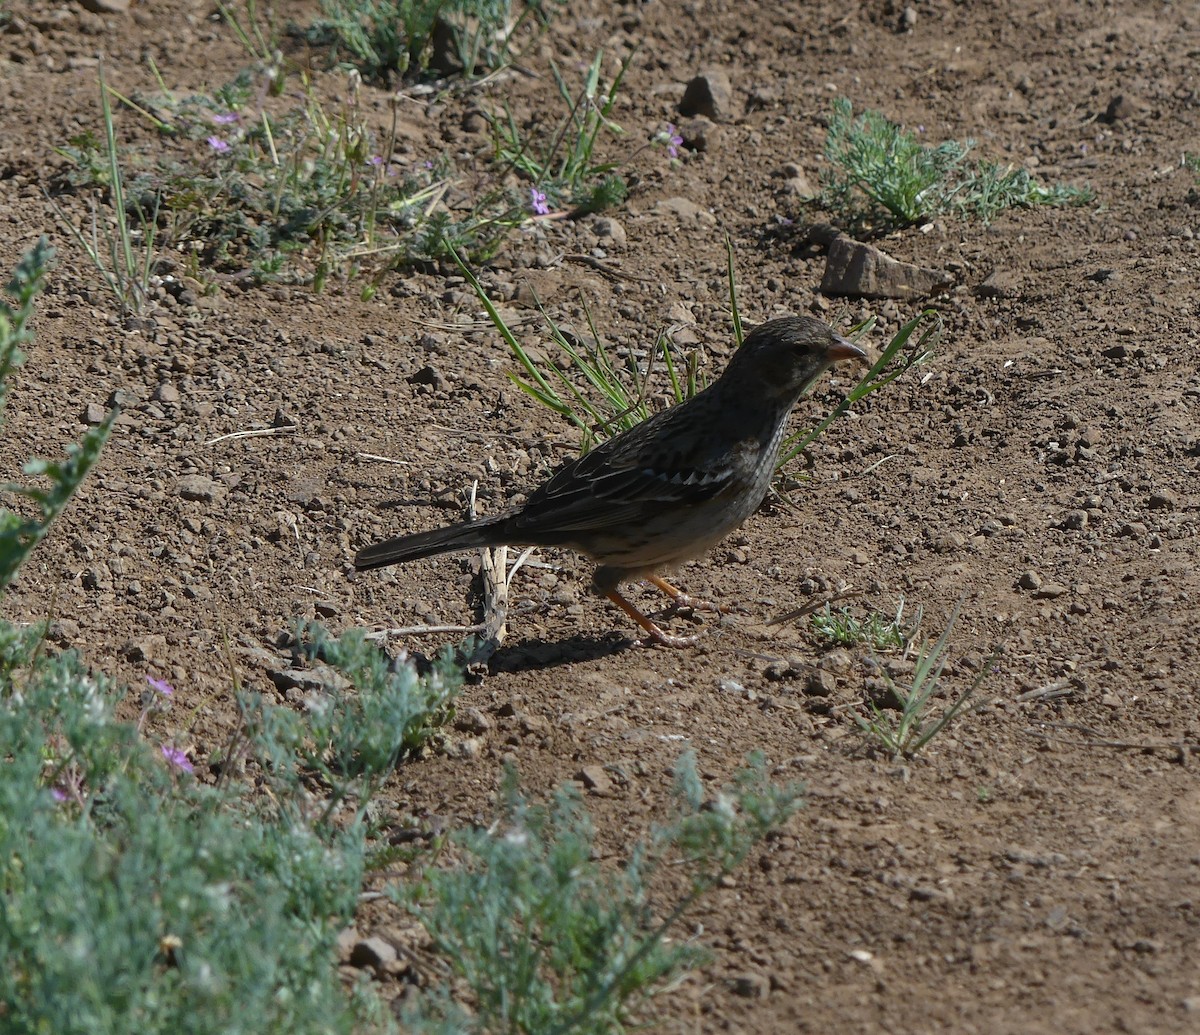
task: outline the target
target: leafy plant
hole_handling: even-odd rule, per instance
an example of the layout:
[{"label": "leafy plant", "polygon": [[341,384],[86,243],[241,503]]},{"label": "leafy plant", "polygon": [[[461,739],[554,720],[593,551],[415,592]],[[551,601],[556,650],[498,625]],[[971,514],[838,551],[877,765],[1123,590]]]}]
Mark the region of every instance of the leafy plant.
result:
[{"label": "leafy plant", "polygon": [[[305,79],[301,104],[277,116],[254,107],[252,81],[244,76],[209,96],[197,95],[181,99],[166,93],[132,106],[147,113],[164,138],[152,165],[133,181],[133,195],[156,199],[154,216],[167,224],[170,240],[187,241],[198,266],[252,273],[260,280],[273,279],[286,271],[308,278],[319,291],[330,276],[445,256],[448,242],[480,261],[491,256],[510,230],[528,217],[510,189],[484,190],[465,208],[445,204],[459,176],[441,157],[404,168],[391,160],[396,130],[394,107],[391,129],[381,141],[372,130],[354,79],[343,101],[334,107],[321,101]],[[62,152],[77,163],[76,182],[91,180],[99,164],[82,137]]]},{"label": "leafy plant", "polygon": [[[23,469],[26,475],[45,479],[49,486],[12,483],[0,484],[0,491],[26,499],[30,505],[23,509],[28,517],[0,506],[0,594],[9,585],[28,556],[46,534],[99,456],[117,415],[114,409],[102,423],[87,432],[80,443],[68,448],[66,461],[30,460]],[[34,303],[55,254],[44,236],[21,260],[6,288],[15,305],[0,297],[0,419],[6,402],[10,374],[25,360],[19,345],[32,339],[28,324],[33,313]]]},{"label": "leafy plant", "polygon": [[632,54],[626,58],[607,89],[602,89],[600,79],[604,57],[602,49],[594,57],[579,93],[573,93],[553,61],[551,67],[559,95],[568,109],[548,141],[540,142],[524,136],[509,107],[505,105],[503,117],[492,116],[497,161],[519,171],[531,181],[539,204],[551,207],[569,203],[584,212],[594,212],[620,204],[628,193],[624,181],[615,174],[617,163],[596,161],[593,154],[602,129],[619,136],[625,131],[610,119],[623,78],[632,60]]},{"label": "leafy plant", "polygon": [[[319,629],[309,629],[311,647],[342,672],[336,700],[316,702],[307,715],[260,702],[255,721],[239,730],[238,760],[263,775],[272,793],[255,794],[224,779],[216,788],[197,781],[189,755],[170,741],[148,744],[142,724],[152,708],[168,722],[174,688],[150,679],[152,702],[135,725],[113,718],[120,695],[105,678],[91,675],[73,654],[43,653],[44,624],[21,629],[0,622],[0,866],[1,997],[5,1031],[196,1033],[296,1032],[305,1035],[358,1035],[396,1031],[386,1011],[362,985],[345,995],[335,964],[336,935],[354,916],[366,866],[367,828],[362,818],[375,790],[404,747],[419,742],[432,717],[420,707],[442,707],[457,676],[445,663],[429,677],[418,677],[410,664],[377,661],[360,636],[333,641]],[[318,813],[311,774],[314,766],[334,785],[326,808]],[[360,806],[351,818],[330,823],[330,813],[352,789]],[[222,775],[233,771],[229,753],[222,761]]]},{"label": "leafy plant", "polygon": [[[755,844],[782,825],[799,806],[800,788],[771,785],[761,755],[735,776],[734,783],[710,800],[697,774],[694,755],[682,757],[676,770],[677,817],[634,846],[623,866],[612,872],[594,861],[591,823],[575,792],[560,790],[550,807],[533,806],[518,792],[514,773],[506,774],[500,818],[490,827],[453,836],[465,859],[461,867],[429,870],[418,889],[392,888],[392,895],[413,908],[473,995],[471,1015],[442,996],[422,997],[404,1020],[421,1031],[443,1024],[461,1032],[602,1033],[622,1030],[631,1008],[665,978],[701,957],[693,946],[667,944],[664,936],[690,905],[741,864]],[[687,889],[672,908],[655,910],[648,887],[653,876],[667,865],[686,876]]]},{"label": "leafy plant", "polygon": [[847,221],[857,231],[882,231],[914,225],[951,210],[989,222],[1002,210],[1016,206],[1053,205],[1081,205],[1092,201],[1091,189],[1060,186],[1039,186],[1026,171],[1000,167],[996,162],[967,162],[975,141],[945,141],[932,147],[923,145],[916,135],[869,108],[855,118],[849,99],[836,98],[830,115],[824,154],[830,167],[822,176],[823,189],[813,203]]},{"label": "leafy plant", "polygon": [[960,693],[935,718],[928,715],[932,699],[941,691],[941,679],[947,660],[950,636],[960,612],[956,607],[940,637],[933,644],[925,639],[917,649],[911,682],[905,687],[898,686],[884,669],[883,674],[890,695],[898,706],[898,712],[868,699],[869,717],[853,716],[861,731],[895,757],[913,757],[959,714],[990,673],[998,652],[987,659],[969,685]]}]

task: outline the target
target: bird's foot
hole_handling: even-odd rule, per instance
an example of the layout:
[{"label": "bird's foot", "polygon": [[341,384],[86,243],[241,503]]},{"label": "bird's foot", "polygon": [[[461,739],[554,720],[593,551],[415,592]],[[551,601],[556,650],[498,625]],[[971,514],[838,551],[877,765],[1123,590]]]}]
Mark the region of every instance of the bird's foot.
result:
[{"label": "bird's foot", "polygon": [[677,607],[723,614],[728,614],[732,610],[729,606],[693,597],[660,577],[652,575],[646,579],[667,595]]},{"label": "bird's foot", "polygon": [[686,647],[695,645],[699,638],[695,636],[680,636],[667,633],[642,613],[614,589],[604,594],[640,626],[647,636],[638,643],[645,645],[656,644],[669,647]]}]

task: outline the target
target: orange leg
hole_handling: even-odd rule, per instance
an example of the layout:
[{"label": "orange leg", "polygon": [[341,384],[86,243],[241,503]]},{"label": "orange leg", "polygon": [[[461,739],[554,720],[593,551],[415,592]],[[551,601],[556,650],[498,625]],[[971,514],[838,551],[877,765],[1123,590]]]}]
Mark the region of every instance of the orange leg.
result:
[{"label": "orange leg", "polygon": [[644,630],[650,640],[665,646],[676,647],[692,646],[698,642],[698,636],[679,636],[666,633],[622,596],[616,589],[605,591],[606,597],[620,608]]},{"label": "orange leg", "polygon": [[701,600],[692,597],[657,575],[650,575],[645,578],[662,591],[678,606],[690,608],[694,610],[719,612],[723,614],[729,613],[730,609],[727,605],[719,605],[709,601]]}]

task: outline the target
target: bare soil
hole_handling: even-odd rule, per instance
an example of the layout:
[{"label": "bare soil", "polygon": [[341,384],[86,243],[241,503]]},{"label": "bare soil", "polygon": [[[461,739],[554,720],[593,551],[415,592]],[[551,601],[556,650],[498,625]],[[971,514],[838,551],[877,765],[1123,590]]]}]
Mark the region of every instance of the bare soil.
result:
[{"label": "bare soil", "polygon": [[[676,932],[712,947],[712,962],[656,1000],[654,1030],[717,1032],[1179,1032],[1200,1030],[1200,833],[1197,522],[1200,493],[1197,195],[1181,154],[1197,148],[1200,24],[1191,5],[1134,2],[964,4],[938,0],[899,3],[582,3],[565,6],[521,74],[473,90],[406,97],[403,162],[444,153],[482,169],[490,143],[464,115],[507,98],[524,117],[557,110],[547,57],[574,72],[604,46],[609,69],[637,47],[614,117],[627,136],[603,145],[632,182],[616,240],[587,219],[542,221],[515,235],[483,276],[529,342],[554,355],[532,297],[579,329],[586,300],[615,346],[645,348],[659,328],[677,324],[717,372],[731,348],[723,235],[734,242],[745,318],[814,312],[843,327],[874,312],[876,346],[928,304],[947,325],[936,360],[872,398],[825,434],[790,505],[769,504],[710,556],[678,573],[684,588],[735,606],[730,619],[666,614],[670,630],[701,633],[696,650],[637,648],[627,619],[590,594],[587,562],[550,551],[516,577],[509,639],[461,698],[474,724],[399,770],[383,797],[397,827],[449,828],[490,818],[503,762],[515,762],[531,795],[584,776],[604,855],[615,861],[667,802],[672,762],[689,746],[714,782],[727,777],[754,748],[808,788],[808,806]],[[2,450],[7,472],[31,455],[55,456],[118,391],[126,405],[101,463],[4,602],[9,620],[54,616],[53,640],[135,687],[149,674],[171,680],[199,770],[235,724],[226,638],[242,685],[275,693],[276,646],[297,619],[318,618],[333,629],[474,621],[477,560],[464,554],[356,576],[349,559],[376,539],[457,519],[464,489],[477,479],[480,509],[494,511],[577,448],[574,434],[512,387],[510,355],[453,269],[392,272],[368,302],[359,281],[310,289],[207,277],[214,294],[163,298],[144,322],[127,324],[43,194],[66,165],[54,148],[82,129],[100,130],[96,55],[122,93],[155,90],[149,56],[174,90],[214,88],[250,62],[209,2],[140,3],[127,15],[92,15],[73,3],[33,0],[0,35],[0,263],[8,270],[41,233],[52,234],[61,256],[39,310],[36,342],[12,392]],[[987,228],[950,219],[877,242],[893,257],[949,271],[954,285],[934,299],[863,304],[819,295],[824,254],[799,242],[807,215],[787,186],[790,162],[816,183],[829,101],[838,94],[940,139],[975,137],[983,153],[1029,168],[1045,182],[1091,183],[1098,201],[1085,209],[1011,211]],[[935,636],[960,601],[946,688],[962,689],[995,644],[1005,650],[973,709],[905,765],[872,752],[854,725],[879,677],[866,648],[831,649],[804,624],[767,622],[846,585],[856,612],[920,611]],[[732,80],[732,109],[675,165],[645,143],[677,115],[686,81],[712,67]],[[800,408],[798,424],[826,411],[850,383],[842,373]],[[358,929],[386,934],[407,922],[374,906]],[[271,427],[280,416],[296,433],[211,442],[222,434]],[[131,111],[118,111],[122,140],[150,140]],[[336,98],[345,78],[316,68],[318,89]],[[364,85],[385,126],[389,92]],[[446,636],[406,644],[432,654]],[[279,5],[303,21],[313,5]]]}]

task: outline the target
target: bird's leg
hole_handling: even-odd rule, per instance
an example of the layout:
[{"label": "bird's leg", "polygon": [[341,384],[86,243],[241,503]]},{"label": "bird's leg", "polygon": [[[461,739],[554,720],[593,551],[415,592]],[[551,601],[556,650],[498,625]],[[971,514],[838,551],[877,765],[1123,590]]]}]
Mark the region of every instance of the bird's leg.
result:
[{"label": "bird's leg", "polygon": [[647,580],[667,595],[676,605],[699,611],[710,611],[725,614],[730,612],[730,608],[725,605],[721,605],[708,601],[694,598],[660,577],[655,575],[648,575]]},{"label": "bird's leg", "polygon": [[604,590],[604,595],[621,609],[643,629],[651,641],[670,647],[683,647],[695,645],[698,641],[698,636],[679,636],[666,633],[627,600],[615,589]]}]

